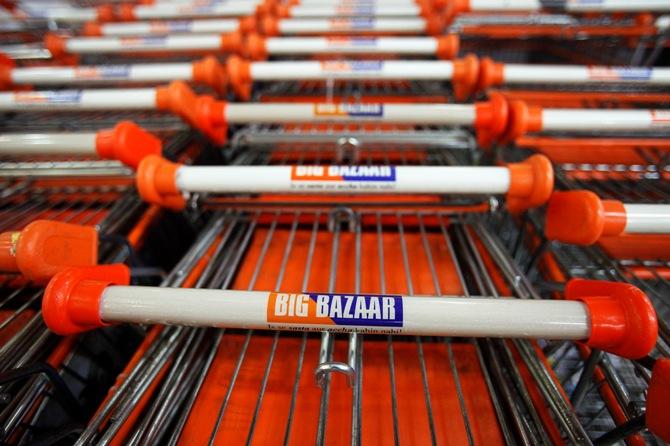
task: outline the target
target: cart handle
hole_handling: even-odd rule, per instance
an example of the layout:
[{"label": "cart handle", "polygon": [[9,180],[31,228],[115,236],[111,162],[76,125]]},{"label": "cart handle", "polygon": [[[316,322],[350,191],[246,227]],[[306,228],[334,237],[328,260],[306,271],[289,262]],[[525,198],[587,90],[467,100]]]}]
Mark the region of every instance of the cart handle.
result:
[{"label": "cart handle", "polygon": [[[508,209],[512,212],[516,213],[544,204],[549,198],[553,189],[554,181],[553,169],[549,160],[543,155],[534,155],[519,163],[511,163],[506,166],[509,171],[509,185],[506,196]],[[161,157],[152,155],[147,157],[141,162],[136,175],[136,185],[140,195],[147,202],[174,210],[182,210],[186,204],[184,196],[177,183],[178,173],[183,164],[172,162]]]},{"label": "cart handle", "polygon": [[21,231],[8,232],[0,233],[0,272],[19,273],[31,281],[40,284],[45,283],[57,273],[69,267],[78,266],[92,266],[97,264],[98,252],[98,235],[94,227],[44,220],[38,220],[29,224]]},{"label": "cart handle", "polygon": [[[456,100],[461,101],[467,100],[477,88],[479,73],[479,60],[474,54],[469,54],[463,58],[454,60],[451,80]],[[255,63],[236,55],[232,55],[227,59],[226,68],[227,75],[231,88],[237,97],[244,101],[250,100],[254,80],[251,74],[251,67]]]},{"label": "cart handle", "polygon": [[[250,33],[246,39],[241,54],[252,60],[266,60],[269,56],[266,38],[257,33]],[[433,37],[425,37],[437,39],[437,47],[435,55],[438,59],[447,60],[452,60],[457,56],[460,48],[460,40],[457,34],[449,34]]]},{"label": "cart handle", "polygon": [[[634,286],[624,283],[574,279],[569,282],[566,289],[566,300],[580,301],[584,307],[564,306],[586,326],[566,334],[570,338],[586,334],[585,344],[628,358],[639,358],[648,354],[656,344],[658,324],[654,308],[645,294]],[[72,334],[108,325],[102,313],[104,296],[115,288],[109,285],[130,285],[130,271],[124,264],[82,268],[68,268],[52,278],[45,291],[42,306],[43,316],[48,327],[58,334]],[[140,298],[135,296],[137,292],[153,292],[155,297],[159,289],[173,294],[179,292],[207,293],[210,303],[221,303],[224,296],[212,298],[211,293],[225,293],[236,301],[230,306],[249,305],[245,313],[220,315],[234,325],[282,329],[287,324],[303,323],[321,325],[316,315],[304,314],[305,318],[294,319],[291,310],[281,318],[276,311],[282,306],[281,296],[288,298],[288,294],[256,292],[252,298],[247,292],[203,290],[172,290],[147,287],[131,287],[118,290],[123,296],[116,309]],[[393,333],[418,332],[427,330],[442,331],[439,319],[421,321],[424,316],[430,318],[426,305],[449,303],[449,298],[428,298],[405,296],[376,296],[383,298],[390,309],[387,319],[380,327],[400,327]],[[470,299],[472,305],[512,303],[529,311],[531,305],[551,303],[546,301],[523,301],[515,299]],[[351,318],[337,327],[345,329],[348,327],[376,325],[377,319],[371,323]],[[146,322],[155,322],[163,316],[147,311]],[[191,321],[195,325],[212,323],[214,319],[198,320]],[[186,296],[177,297],[181,304],[188,300]],[[323,295],[325,304],[333,295]],[[404,305],[408,311],[403,323]],[[364,297],[356,295],[351,298],[357,300]],[[553,301],[562,306],[568,302]],[[120,322],[125,318],[117,314]],[[177,304],[173,298],[172,309]],[[311,307],[316,302],[304,304]],[[283,305],[288,307],[287,299]]]}]

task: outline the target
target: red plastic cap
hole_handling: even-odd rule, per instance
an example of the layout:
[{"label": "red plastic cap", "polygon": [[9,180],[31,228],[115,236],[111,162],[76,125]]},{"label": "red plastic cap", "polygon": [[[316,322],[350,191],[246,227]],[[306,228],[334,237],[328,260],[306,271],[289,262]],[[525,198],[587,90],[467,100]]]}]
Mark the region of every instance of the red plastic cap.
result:
[{"label": "red plastic cap", "polygon": [[115,21],[117,17],[116,18],[115,10],[114,6],[110,5],[102,5],[97,8],[97,20],[100,22],[108,22]]},{"label": "red plastic cap", "polygon": [[488,148],[504,134],[507,125],[509,110],[507,100],[499,93],[493,93],[489,95],[489,101],[485,102],[479,102],[475,104],[475,113],[476,113],[474,126],[477,134],[477,142],[483,148]]},{"label": "red plastic cap", "polygon": [[453,34],[449,34],[437,38],[437,50],[436,54],[437,58],[444,60],[451,60],[455,58],[458,54],[460,49],[460,40],[458,35]]},{"label": "red plastic cap", "polygon": [[260,26],[261,30],[265,35],[270,36],[276,36],[280,34],[279,23],[279,19],[275,17],[271,16],[267,16],[260,20]]},{"label": "red plastic cap", "polygon": [[184,81],[175,81],[166,87],[157,87],[156,92],[156,109],[164,111],[169,111],[179,116],[190,125],[199,130],[215,143],[224,145],[227,135],[227,128],[224,113],[225,103],[216,101],[210,96],[197,96]]},{"label": "red plastic cap", "polygon": [[498,86],[503,84],[504,78],[504,64],[493,61],[491,58],[485,57],[480,62],[479,69],[478,90],[482,91],[486,90],[492,86]]},{"label": "red plastic cap", "polygon": [[13,86],[12,76],[13,66],[0,62],[0,90],[4,91],[12,88]]},{"label": "red plastic cap", "polygon": [[201,60],[193,63],[192,67],[193,83],[209,85],[213,89],[221,96],[226,95],[228,79],[224,68],[214,56],[209,56]]},{"label": "red plastic cap", "polygon": [[549,159],[543,155],[537,154],[532,156],[520,163],[512,163],[507,166],[510,171],[510,184],[507,196],[507,207],[510,212],[515,213],[519,213],[531,208],[545,204],[550,197],[554,186],[554,175],[553,168]]},{"label": "red plastic cap", "polygon": [[22,231],[5,233],[0,236],[0,267],[9,272],[19,272],[26,278],[36,283],[46,283],[53,275],[67,267],[76,266],[91,266],[97,264],[98,246],[98,238],[96,230],[92,227],[44,220],[37,220],[26,226]]},{"label": "red plastic cap", "polygon": [[137,20],[135,13],[135,6],[132,4],[123,4],[118,7],[118,15],[121,21],[133,21]]},{"label": "red plastic cap", "polygon": [[437,36],[441,35],[445,27],[445,20],[444,16],[439,14],[435,14],[434,11],[430,11],[424,10],[422,14],[425,20],[425,31],[427,35],[433,36]]},{"label": "red plastic cap", "polygon": [[235,94],[242,100],[247,101],[251,98],[252,82],[250,68],[250,62],[236,56],[231,56],[227,62],[226,69],[231,86]]},{"label": "red plastic cap", "polygon": [[122,121],[116,125],[113,129],[98,132],[96,138],[96,150],[100,157],[104,159],[115,159],[136,170],[142,159],[150,155],[161,155],[162,151],[162,143],[160,139],[130,121]]},{"label": "red plastic cap", "polygon": [[474,92],[478,81],[479,71],[479,60],[474,54],[469,54],[461,59],[455,60],[453,63],[453,68],[452,83],[455,99],[459,101],[466,101]]},{"label": "red plastic cap", "polygon": [[244,40],[241,32],[238,29],[238,31],[221,35],[221,43],[220,48],[221,52],[231,54],[242,54],[245,49],[244,44]]},{"label": "red plastic cap", "polygon": [[542,108],[537,106],[528,106],[525,102],[518,100],[510,101],[510,111],[508,128],[503,139],[504,142],[512,142],[528,133],[541,131],[543,126],[542,119]]},{"label": "red plastic cap", "polygon": [[56,34],[52,33],[47,33],[44,38],[44,46],[50,53],[52,58],[56,59],[67,55],[68,53],[67,49],[66,38]]},{"label": "red plastic cap", "polygon": [[545,235],[549,239],[579,245],[590,245],[596,242],[603,236],[616,236],[624,232],[626,221],[626,212],[622,203],[615,200],[601,200],[594,192],[583,190],[578,191],[556,192],[552,194],[546,213]]},{"label": "red plastic cap", "polygon": [[670,402],[670,359],[658,359],[654,365],[647,395],[646,416],[646,425],[650,431],[665,441],[670,443],[670,412],[669,408]]},{"label": "red plastic cap", "polygon": [[243,34],[249,34],[257,31],[258,25],[258,20],[253,16],[250,16],[239,19],[238,24],[238,30]]},{"label": "red plastic cap", "polygon": [[589,346],[630,359],[637,359],[648,355],[656,345],[658,333],[658,325],[656,313],[652,304],[645,294],[635,286],[626,283],[591,280],[573,279],[566,284],[565,297],[570,300],[580,300],[587,306],[591,325],[591,333],[589,339],[585,341]]},{"label": "red plastic cap", "polygon": [[265,38],[255,33],[248,36],[246,40],[245,50],[243,54],[246,57],[252,60],[266,60],[268,57],[268,53]]},{"label": "red plastic cap", "polygon": [[82,35],[92,37],[97,37],[102,36],[102,27],[99,23],[95,22],[86,22],[82,28]]},{"label": "red plastic cap", "polygon": [[149,203],[158,205],[162,207],[174,210],[182,210],[185,206],[186,202],[177,187],[176,182],[176,173],[181,164],[171,162],[159,156],[152,155],[147,157],[140,163],[136,177],[136,184],[140,197],[144,200]]},{"label": "red plastic cap", "polygon": [[130,281],[130,271],[125,265],[116,264],[82,268],[69,268],[60,272],[52,278],[45,290],[42,302],[42,310],[44,321],[50,330],[61,335],[70,335],[97,328],[107,325],[100,317],[100,302],[102,293],[108,285],[128,285]]}]

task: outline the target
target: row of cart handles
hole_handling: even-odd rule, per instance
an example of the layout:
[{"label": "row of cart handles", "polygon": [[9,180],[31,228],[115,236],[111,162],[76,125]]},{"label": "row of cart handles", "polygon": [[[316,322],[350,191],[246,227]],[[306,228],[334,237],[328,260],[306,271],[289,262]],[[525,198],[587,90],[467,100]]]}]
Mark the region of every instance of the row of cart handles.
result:
[{"label": "row of cart handles", "polygon": [[[254,82],[329,80],[425,80],[451,82],[456,100],[465,100],[477,93],[485,91],[491,87],[507,85],[554,84],[564,85],[609,84],[627,83],[642,86],[653,86],[662,87],[670,85],[670,68],[645,68],[635,67],[539,65],[498,63],[488,58],[480,59],[473,55],[452,61],[311,61],[265,62],[251,61],[232,55],[224,64],[211,56],[192,63],[148,63],[138,64],[15,68],[10,60],[0,66],[0,89],[6,90],[37,86],[81,84],[99,84],[119,82],[163,82],[171,80],[182,80],[209,86],[221,95],[226,95],[228,88],[241,99],[250,100]],[[447,36],[442,50],[447,53],[457,51],[458,41],[449,42],[452,36]]]},{"label": "row of cart handles", "polygon": [[529,301],[514,299],[445,298],[387,295],[341,295],[310,293],[276,293],[129,287],[131,271],[124,265],[97,266],[97,235],[94,228],[49,221],[35,221],[19,232],[5,233],[0,236],[0,268],[9,271],[19,271],[28,279],[40,283],[49,282],[43,298],[44,319],[53,331],[64,335],[100,327],[112,322],[160,323],[221,326],[234,328],[289,329],[293,326],[303,326],[309,330],[320,331],[335,328],[351,331],[384,332],[399,334],[488,337],[492,336],[587,340],[588,344],[632,359],[648,355],[656,343],[657,329],[656,313],[646,295],[632,285],[611,282],[574,280],[568,283],[565,293],[567,301]]},{"label": "row of cart handles", "polygon": [[596,2],[585,0],[572,0],[547,7],[547,2],[540,0],[431,0],[384,3],[371,2],[358,5],[345,2],[332,4],[322,4],[310,2],[282,5],[276,0],[253,1],[239,0],[222,3],[210,2],[192,5],[183,5],[178,2],[149,1],[138,4],[106,5],[86,8],[48,7],[37,10],[24,2],[20,2],[13,12],[18,19],[44,19],[75,23],[93,20],[103,22],[122,20],[126,21],[162,18],[199,17],[213,15],[234,17],[256,15],[274,15],[282,17],[308,18],[318,16],[354,16],[359,15],[424,16],[431,19],[438,18],[441,25],[446,25],[459,15],[465,13],[490,12],[539,12],[543,11],[573,13],[659,12],[670,11],[670,6],[663,0],[637,0],[633,2],[626,2],[618,0],[601,0]]},{"label": "row of cart handles", "polygon": [[468,104],[328,103],[238,103],[219,101],[208,95],[197,95],[182,81],[176,81],[165,87],[105,90],[91,89],[0,93],[0,111],[159,110],[173,113],[217,143],[222,144],[226,141],[228,125],[287,123],[388,124],[462,126],[474,128],[480,147],[487,148],[496,142],[505,143],[530,133],[562,131],[567,132],[621,131],[653,132],[670,127],[670,114],[667,110],[641,109],[630,110],[592,109],[556,109],[531,106],[520,100],[507,101],[501,93],[490,93],[490,100]]}]

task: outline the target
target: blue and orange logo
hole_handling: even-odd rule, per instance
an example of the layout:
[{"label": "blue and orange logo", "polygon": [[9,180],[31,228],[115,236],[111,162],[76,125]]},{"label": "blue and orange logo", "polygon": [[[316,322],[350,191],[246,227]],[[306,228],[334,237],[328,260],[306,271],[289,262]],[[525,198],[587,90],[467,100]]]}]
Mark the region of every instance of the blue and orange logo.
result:
[{"label": "blue and orange logo", "polygon": [[314,105],[313,112],[316,117],[344,117],[348,116],[355,117],[383,117],[383,104],[377,104],[373,103],[365,104],[335,103],[318,103]]},{"label": "blue and orange logo", "polygon": [[301,293],[269,293],[267,308],[267,323],[331,326],[403,327],[403,302],[401,296],[393,295],[364,295]]},{"label": "blue and orange logo", "polygon": [[646,81],[650,79],[652,73],[651,69],[642,67],[611,67],[593,66],[588,68],[588,75],[589,79],[594,80],[619,81]]},{"label": "blue and orange logo", "polygon": [[109,66],[87,67],[80,67],[74,69],[74,78],[85,80],[108,79],[125,79],[129,77],[131,67],[128,65],[107,65]]},{"label": "blue and orange logo", "polygon": [[81,90],[60,90],[62,91],[26,92],[15,92],[13,95],[14,102],[24,104],[33,104],[37,105],[42,104],[78,104],[81,100]]},{"label": "blue and orange logo", "polygon": [[323,61],[320,62],[322,71],[332,73],[361,72],[379,72],[383,67],[383,61]]},{"label": "blue and orange logo", "polygon": [[335,165],[329,166],[308,165],[292,166],[291,173],[291,181],[316,181],[320,182],[324,181],[331,182],[396,182],[396,170],[395,166],[387,166],[383,165],[375,166],[360,165],[356,166],[341,166]]}]

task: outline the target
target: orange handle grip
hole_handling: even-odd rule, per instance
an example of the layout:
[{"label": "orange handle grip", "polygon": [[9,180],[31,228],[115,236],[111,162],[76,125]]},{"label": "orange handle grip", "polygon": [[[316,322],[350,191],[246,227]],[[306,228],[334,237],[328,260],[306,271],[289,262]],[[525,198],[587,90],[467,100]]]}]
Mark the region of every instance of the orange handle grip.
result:
[{"label": "orange handle grip", "polygon": [[552,165],[548,158],[543,155],[536,154],[532,156],[520,163],[512,163],[508,165],[510,172],[510,186],[507,195],[507,207],[510,212],[515,213],[519,213],[533,207],[541,206],[549,200],[554,186],[554,174]]},{"label": "orange handle grip", "polygon": [[130,121],[122,121],[116,125],[113,129],[98,131],[96,138],[96,150],[99,156],[104,159],[115,159],[134,169],[137,168],[142,159],[150,155],[161,155],[162,151],[162,143],[160,139]]},{"label": "orange handle grip", "polygon": [[479,60],[474,54],[469,54],[461,59],[454,60],[453,64],[452,87],[453,85],[454,96],[457,101],[465,101],[473,94],[477,86],[479,74]]},{"label": "orange handle grip", "polygon": [[228,77],[225,69],[214,56],[209,56],[201,60],[197,61],[192,64],[192,68],[193,82],[197,84],[203,84],[209,86],[221,96],[225,96],[227,91]]},{"label": "orange handle grip", "polygon": [[31,223],[19,232],[9,232],[0,234],[0,267],[3,271],[20,273],[28,279],[36,283],[46,283],[53,275],[67,267],[74,266],[89,266],[97,264],[98,248],[98,237],[95,228],[86,226],[43,220],[39,220]]},{"label": "orange handle grip", "polygon": [[634,286],[626,283],[578,279],[573,279],[566,284],[565,295],[566,299],[582,301],[588,308],[591,324],[591,334],[586,343],[590,346],[627,358],[636,359],[646,356],[652,351],[656,344],[658,333],[658,323],[655,310],[649,299],[641,290]]},{"label": "orange handle grip", "polygon": [[226,69],[231,87],[236,96],[242,100],[247,101],[251,98],[251,96],[253,81],[251,77],[251,63],[237,56],[230,56],[227,62]]},{"label": "orange handle grip", "polygon": [[62,335],[68,335],[108,325],[101,320],[99,310],[101,294],[108,285],[128,285],[130,281],[130,271],[125,265],[116,264],[82,268],[68,268],[55,275],[45,290],[42,302],[43,317],[46,324],[53,332]]},{"label": "orange handle grip", "polygon": [[147,157],[140,163],[136,176],[136,184],[140,197],[148,203],[155,204],[173,210],[180,210],[185,207],[186,201],[178,189],[175,181],[177,170],[181,164],[171,162],[159,156],[152,155]]},{"label": "orange handle grip", "polygon": [[489,95],[489,101],[485,102],[479,102],[475,104],[475,120],[474,127],[476,131],[478,144],[483,148],[488,148],[503,135],[507,126],[509,113],[508,104],[504,97],[498,93],[493,93]]},{"label": "orange handle grip", "polygon": [[579,245],[589,245],[598,241],[602,236],[615,236],[623,233],[626,225],[626,212],[622,202],[615,200],[601,200],[594,192],[583,190],[578,191],[556,192],[550,198],[546,214],[545,235],[548,239]]}]

